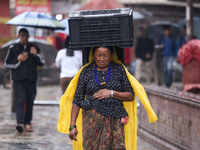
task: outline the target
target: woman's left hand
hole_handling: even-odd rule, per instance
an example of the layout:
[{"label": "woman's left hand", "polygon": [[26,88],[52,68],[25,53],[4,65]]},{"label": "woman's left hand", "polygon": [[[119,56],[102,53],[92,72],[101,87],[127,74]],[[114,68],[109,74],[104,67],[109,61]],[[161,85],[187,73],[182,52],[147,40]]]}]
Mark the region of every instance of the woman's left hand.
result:
[{"label": "woman's left hand", "polygon": [[98,98],[100,100],[108,98],[112,97],[111,96],[111,90],[106,89],[102,89],[98,91],[99,92],[94,93],[93,97],[96,98]]}]

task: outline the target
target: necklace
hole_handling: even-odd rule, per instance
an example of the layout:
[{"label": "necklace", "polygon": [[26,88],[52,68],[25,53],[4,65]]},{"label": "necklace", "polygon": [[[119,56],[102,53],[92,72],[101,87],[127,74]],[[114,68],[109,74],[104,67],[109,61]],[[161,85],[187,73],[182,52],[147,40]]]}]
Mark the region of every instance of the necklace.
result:
[{"label": "necklace", "polygon": [[95,63],[94,73],[94,76],[95,80],[98,85],[105,85],[108,81],[111,74],[111,64],[110,62],[108,69],[107,78],[106,76],[106,81],[105,82],[99,83],[97,76],[97,67]]}]

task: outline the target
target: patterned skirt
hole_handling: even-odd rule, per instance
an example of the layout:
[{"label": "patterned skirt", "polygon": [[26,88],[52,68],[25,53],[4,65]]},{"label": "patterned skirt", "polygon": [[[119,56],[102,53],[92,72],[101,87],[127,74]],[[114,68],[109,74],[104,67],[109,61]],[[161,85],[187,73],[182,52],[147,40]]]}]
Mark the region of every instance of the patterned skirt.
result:
[{"label": "patterned skirt", "polygon": [[93,110],[82,110],[83,122],[82,126],[83,136],[83,150],[126,150],[125,146],[124,133],[124,126],[125,125],[121,124],[121,120],[120,118],[116,118],[108,117],[102,115],[95,111],[95,109],[91,109]]}]

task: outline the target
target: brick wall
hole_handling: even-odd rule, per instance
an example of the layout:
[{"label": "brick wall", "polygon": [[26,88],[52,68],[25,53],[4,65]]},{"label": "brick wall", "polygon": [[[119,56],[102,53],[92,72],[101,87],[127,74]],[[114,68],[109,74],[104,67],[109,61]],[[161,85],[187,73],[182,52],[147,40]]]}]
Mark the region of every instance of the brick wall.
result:
[{"label": "brick wall", "polygon": [[158,117],[158,121],[153,124],[149,124],[146,112],[143,106],[140,107],[138,135],[142,138],[146,140],[158,148],[162,150],[174,150],[178,149],[185,150],[200,150],[200,96],[193,94],[188,93],[159,87],[152,86],[150,87],[146,87],[147,94],[150,101],[154,110]]}]

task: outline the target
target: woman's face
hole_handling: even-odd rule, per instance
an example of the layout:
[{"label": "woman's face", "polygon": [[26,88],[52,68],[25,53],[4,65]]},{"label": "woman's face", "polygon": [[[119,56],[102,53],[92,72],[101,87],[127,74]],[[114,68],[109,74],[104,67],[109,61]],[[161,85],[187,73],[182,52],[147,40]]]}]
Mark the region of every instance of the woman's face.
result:
[{"label": "woman's face", "polygon": [[106,69],[109,65],[111,60],[111,52],[108,48],[104,47],[100,47],[96,49],[94,55],[95,62],[98,68],[102,69]]}]

